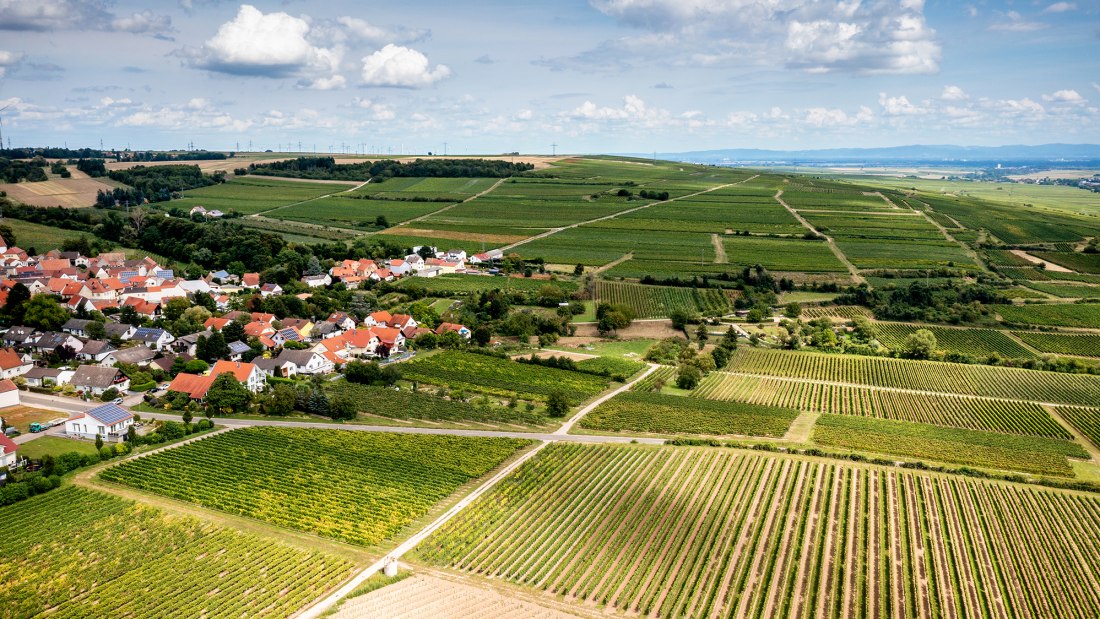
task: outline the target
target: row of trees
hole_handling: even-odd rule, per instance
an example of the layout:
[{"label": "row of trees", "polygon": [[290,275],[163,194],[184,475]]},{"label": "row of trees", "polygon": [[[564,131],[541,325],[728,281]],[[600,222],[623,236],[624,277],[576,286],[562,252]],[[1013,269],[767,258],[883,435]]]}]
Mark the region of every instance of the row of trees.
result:
[{"label": "row of trees", "polygon": [[394,177],[462,177],[504,178],[534,169],[532,164],[506,162],[502,160],[472,159],[420,159],[410,162],[401,162],[394,160],[371,161],[353,164],[337,164],[333,157],[300,157],[296,159],[262,164],[250,164],[248,170],[251,174],[325,180],[351,180],[381,182]]}]

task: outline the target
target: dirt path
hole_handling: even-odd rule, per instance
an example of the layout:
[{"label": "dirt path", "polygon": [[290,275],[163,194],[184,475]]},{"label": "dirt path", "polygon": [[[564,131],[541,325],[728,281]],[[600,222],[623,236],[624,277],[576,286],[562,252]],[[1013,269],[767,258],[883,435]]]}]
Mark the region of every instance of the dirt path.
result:
[{"label": "dirt path", "polygon": [[970,246],[951,235],[947,228],[933,218],[925,211],[919,211],[919,214],[923,216],[930,224],[937,228],[944,237],[949,241],[956,244],[985,272],[989,272],[988,268],[980,257]]},{"label": "dirt path", "polygon": [[597,222],[615,218],[621,216],[658,205],[688,199],[700,195],[741,184],[756,179],[760,175],[754,175],[741,181],[717,186],[708,189],[663,201],[652,202],[641,206],[625,210],[612,214],[552,229],[547,231],[511,244],[500,249],[507,251],[535,240],[541,239],[566,230]]},{"label": "dirt path", "polygon": [[300,201],[275,207],[267,210],[258,212],[248,216],[250,217],[257,217],[279,210],[311,202],[345,193],[351,192],[361,188],[369,183],[369,180],[355,185],[349,188]]},{"label": "dirt path", "polygon": [[714,263],[719,264],[726,264],[728,261],[725,249],[721,239],[718,234],[711,234],[711,241],[715,251]]},{"label": "dirt path", "polygon": [[659,365],[650,363],[645,371],[618,388],[602,396],[589,404],[580,410],[557,430],[554,433],[554,435],[567,435],[570,429],[586,415],[600,405],[621,393],[628,390],[636,383],[646,378],[660,367]]},{"label": "dirt path", "polygon": [[1073,437],[1074,441],[1082,445],[1093,463],[1100,466],[1100,450],[1087,438],[1083,435],[1071,424],[1066,421],[1059,412],[1057,406],[1044,404],[1043,407],[1053,419],[1064,427]]},{"label": "dirt path", "polygon": [[830,249],[841,263],[845,265],[849,272],[854,283],[858,285],[866,282],[855,266],[841,251],[831,236],[819,232],[803,217],[793,208],[782,199],[783,190],[779,189],[773,198],[781,205],[809,231],[824,237]]},{"label": "dirt path", "polygon": [[817,412],[802,412],[792,423],[788,430],[780,440],[786,442],[801,443],[805,443],[809,441],[814,425],[822,413]]},{"label": "dirt path", "polygon": [[1073,273],[1074,271],[1059,265],[1043,260],[1024,251],[1025,250],[1015,250],[1010,250],[1011,253],[1032,263],[1038,265],[1045,265],[1045,270],[1048,270],[1052,272]]},{"label": "dirt path", "polygon": [[430,217],[450,210],[460,205],[482,197],[499,187],[506,179],[502,178],[488,188],[463,200],[446,206],[430,213],[402,222],[399,227],[421,221]]},{"label": "dirt path", "polygon": [[599,274],[611,269],[633,258],[633,252],[630,252],[615,260],[593,270],[593,274]]},{"label": "dirt path", "polygon": [[877,192],[872,192],[866,195],[873,195],[877,196],[883,200],[892,208],[898,210],[904,210],[899,207],[885,195],[880,191],[875,191]]}]

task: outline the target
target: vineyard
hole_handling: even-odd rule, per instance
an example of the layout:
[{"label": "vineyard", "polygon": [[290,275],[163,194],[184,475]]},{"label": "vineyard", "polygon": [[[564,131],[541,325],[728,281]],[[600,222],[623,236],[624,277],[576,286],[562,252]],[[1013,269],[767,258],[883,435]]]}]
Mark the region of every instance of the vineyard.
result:
[{"label": "vineyard", "polygon": [[1100,335],[1086,334],[1064,334],[1022,331],[1012,333],[1018,338],[1039,351],[1047,353],[1086,356],[1100,356]]},{"label": "vineyard", "polygon": [[1094,328],[1100,324],[1100,303],[1059,303],[1057,304],[1039,304],[998,306],[997,311],[1005,322],[1024,325],[1055,326],[1087,328]]},{"label": "vineyard", "polygon": [[458,583],[427,575],[414,575],[358,598],[346,601],[338,613],[333,614],[331,619],[421,619],[425,617],[445,617],[449,619],[524,619],[532,617],[543,619],[575,619],[576,615],[558,611],[523,600],[503,595],[493,590]]},{"label": "vineyard", "polygon": [[463,422],[467,421],[481,423],[538,425],[547,422],[546,418],[538,414],[525,411],[518,407],[514,409],[496,405],[468,403],[455,400],[448,400],[428,392],[407,390],[396,391],[382,387],[373,387],[341,381],[329,381],[324,390],[331,395],[347,395],[356,403],[360,414],[385,417],[394,419]]},{"label": "vineyard", "polygon": [[691,395],[710,399],[738,401],[768,406],[786,407],[806,411],[914,422],[943,426],[1066,439],[1072,438],[1038,403],[1001,400],[942,394],[920,393],[764,377],[711,372]]},{"label": "vineyard", "polygon": [[418,552],[422,558],[439,565],[519,584],[569,602],[580,602],[658,617],[861,617],[1032,616],[1088,618],[1100,617],[1100,589],[1092,585],[1100,560],[1093,547],[1100,534],[1100,503],[1095,498],[985,482],[957,476],[940,476],[712,449],[556,445],[551,446],[423,543]]},{"label": "vineyard", "polygon": [[455,274],[428,278],[404,278],[395,285],[399,288],[418,287],[435,294],[459,295],[492,290],[501,290],[531,293],[537,292],[544,286],[557,286],[569,295],[578,288],[575,282],[514,277],[494,277],[474,275],[459,275]]},{"label": "vineyard", "polygon": [[752,404],[706,400],[638,391],[621,393],[580,419],[580,427],[591,430],[613,432],[636,432],[664,434],[782,436],[798,414],[797,410]]},{"label": "vineyard", "polygon": [[669,385],[674,384],[677,372],[677,368],[670,366],[661,366],[642,380],[635,383],[631,389],[634,391],[645,392],[657,391],[658,384],[665,385]]},{"label": "vineyard", "polygon": [[1068,422],[1083,435],[1094,445],[1100,448],[1100,409],[1095,408],[1073,407],[1058,407],[1057,411],[1060,416]]},{"label": "vineyard", "polygon": [[596,295],[597,301],[628,306],[633,310],[638,318],[668,317],[672,312],[679,311],[689,314],[719,315],[731,312],[733,308],[732,302],[724,290],[650,286],[603,280],[597,281]]},{"label": "vineyard", "polygon": [[1015,358],[1026,359],[1035,358],[1036,355],[1003,332],[989,329],[967,329],[912,325],[895,323],[875,323],[879,333],[879,341],[886,347],[896,350],[903,348],[907,337],[920,329],[927,329],[935,335],[940,350],[953,351],[977,357],[987,357],[995,354],[1005,358]]},{"label": "vineyard", "polygon": [[108,495],[71,486],[0,509],[0,517],[10,533],[0,538],[0,616],[29,618],[131,617],[137,619],[167,617],[288,617],[350,575],[352,565],[335,557],[295,549],[273,541],[210,526],[195,519],[164,516],[162,512]]},{"label": "vineyard", "polygon": [[391,537],[462,485],[483,475],[528,442],[521,440],[353,432],[262,427],[237,430],[106,469],[100,474],[103,479],[221,511],[368,547]]},{"label": "vineyard", "polygon": [[813,439],[816,443],[861,451],[997,469],[1072,477],[1073,471],[1066,458],[1071,457],[1087,459],[1088,455],[1078,444],[1067,440],[1018,436],[913,423],[848,416],[822,415],[814,426]]},{"label": "vineyard", "polygon": [[848,320],[853,320],[857,317],[873,318],[873,314],[867,308],[860,306],[847,306],[825,305],[826,306],[802,307],[801,317],[807,320],[811,320],[824,317],[828,318]]},{"label": "vineyard", "polygon": [[520,363],[506,359],[459,351],[444,351],[435,355],[417,358],[401,365],[406,379],[458,389],[470,390],[503,397],[517,397],[527,399],[544,399],[555,390],[563,390],[574,403],[578,403],[606,389],[609,384],[609,379],[585,373]]},{"label": "vineyard", "polygon": [[839,382],[863,385],[1043,402],[1092,405],[1100,400],[1100,376],[1070,374],[1002,367],[907,360],[889,358],[830,355],[747,348],[741,347],[735,354],[727,369],[733,372]]}]

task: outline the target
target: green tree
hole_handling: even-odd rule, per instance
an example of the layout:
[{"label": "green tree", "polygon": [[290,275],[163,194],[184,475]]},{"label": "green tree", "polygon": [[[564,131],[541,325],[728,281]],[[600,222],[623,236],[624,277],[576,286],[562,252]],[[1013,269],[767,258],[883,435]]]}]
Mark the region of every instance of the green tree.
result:
[{"label": "green tree", "polygon": [[104,445],[104,443],[101,435],[100,434],[96,434],[95,445],[97,451],[101,450]]},{"label": "green tree", "polygon": [[914,359],[930,359],[935,353],[938,347],[938,341],[934,334],[930,330],[924,329],[918,329],[917,331],[909,335],[906,339],[903,346],[902,351],[905,356]]},{"label": "green tree", "polygon": [[792,319],[796,319],[800,317],[802,312],[802,308],[800,304],[796,302],[790,302],[785,306],[784,313],[787,317]]},{"label": "green tree", "polygon": [[[15,283],[8,292],[8,296],[4,306],[3,313],[9,324],[14,325],[19,325],[24,324],[25,306],[31,297],[29,289],[23,283]],[[7,235],[1,238],[7,239]],[[9,244],[13,242],[8,240]]]},{"label": "green tree", "polygon": [[248,409],[252,395],[231,373],[225,373],[216,378],[207,392],[205,400],[208,411],[219,414],[231,414],[244,412]]},{"label": "green tree", "polygon": [[563,390],[555,389],[548,394],[546,409],[549,416],[557,418],[563,417],[567,414],[571,407],[568,396]]},{"label": "green tree", "polygon": [[866,342],[870,342],[878,339],[879,335],[877,327],[867,318],[863,316],[858,316],[852,321],[853,329],[852,334],[855,339]]},{"label": "green tree", "polygon": [[633,310],[626,306],[601,303],[597,305],[596,315],[597,319],[597,330],[602,335],[607,335],[626,328],[630,326],[634,318],[634,314]]},{"label": "green tree", "polygon": [[473,332],[472,336],[473,342],[479,346],[486,346],[490,343],[492,335],[491,329],[486,325],[483,324],[476,327]]},{"label": "green tree", "polygon": [[104,323],[100,321],[92,321],[86,326],[85,331],[90,339],[101,340],[106,339],[106,333]]},{"label": "green tree", "polygon": [[698,342],[700,348],[702,348],[707,342],[709,338],[709,334],[707,326],[705,323],[701,322],[698,326],[696,330],[696,338]]},{"label": "green tree", "polygon": [[288,385],[280,384],[275,386],[271,393],[265,400],[263,404],[263,411],[265,415],[280,416],[287,416],[294,412],[296,400],[296,394],[294,388]]},{"label": "green tree", "polygon": [[40,294],[35,296],[25,303],[24,324],[45,331],[56,331],[69,320],[69,314],[52,295]]},{"label": "green tree", "polygon": [[573,274],[574,273],[575,276],[579,276],[583,274],[584,272],[584,265],[579,263],[575,266]]},{"label": "green tree", "polygon": [[733,326],[731,325],[724,334],[722,340],[719,345],[719,347],[730,351],[736,350],[738,344],[737,333]]},{"label": "green tree", "polygon": [[677,388],[688,390],[696,389],[702,377],[702,373],[699,368],[694,365],[683,365],[680,369],[676,381]]},{"label": "green tree", "polygon": [[329,415],[332,419],[339,420],[350,420],[355,419],[358,413],[358,408],[356,400],[349,395],[343,394],[339,394],[332,397],[329,402]]}]

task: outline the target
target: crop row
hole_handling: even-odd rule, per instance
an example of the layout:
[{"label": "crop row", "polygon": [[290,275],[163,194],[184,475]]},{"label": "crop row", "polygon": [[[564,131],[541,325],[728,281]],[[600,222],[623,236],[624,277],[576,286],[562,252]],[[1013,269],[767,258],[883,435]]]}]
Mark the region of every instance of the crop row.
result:
[{"label": "crop row", "polygon": [[592,430],[614,432],[636,432],[661,434],[782,436],[799,413],[794,409],[725,401],[716,401],[639,391],[621,393],[586,415],[580,422],[581,427]]},{"label": "crop row", "polygon": [[813,440],[820,444],[868,452],[1003,470],[1073,477],[1073,472],[1067,457],[1088,459],[1088,455],[1079,444],[1069,440],[1013,435],[965,429],[947,428],[925,424],[849,416],[821,415],[814,427]]},{"label": "crop row", "polygon": [[868,309],[862,306],[848,306],[826,305],[825,306],[803,307],[801,317],[810,320],[823,317],[850,320],[860,317],[871,318],[872,314]]},{"label": "crop row", "polygon": [[692,395],[709,399],[730,400],[770,406],[787,407],[805,411],[844,415],[860,416],[987,431],[1068,439],[1072,437],[1037,403],[900,391],[757,376],[748,376],[718,372],[706,376]]},{"label": "crop row", "polygon": [[884,387],[1055,403],[1092,405],[1100,400],[1100,376],[1071,374],[1013,368],[845,355],[834,355],[748,348],[743,347],[736,352],[728,367],[731,371],[775,376],[801,378]]},{"label": "crop row", "polygon": [[402,365],[403,374],[406,378],[432,384],[444,385],[452,389],[466,389],[506,397],[545,399],[554,391],[564,391],[574,403],[578,403],[606,389],[610,380],[595,375],[529,364],[522,364],[511,360],[458,351],[445,351],[438,354],[415,359]]},{"label": "crop row", "polygon": [[997,307],[997,312],[1005,322],[1019,324],[1050,326],[1093,328],[1100,324],[1100,303],[1058,303],[1050,304],[1006,305]]},{"label": "crop row", "polygon": [[428,392],[407,390],[397,391],[381,387],[374,387],[350,383],[346,381],[334,381],[325,387],[330,394],[348,395],[356,404],[359,413],[397,419],[416,419],[434,421],[469,421],[487,423],[506,423],[537,424],[545,422],[545,418],[535,413],[527,412],[522,409],[491,405],[482,405],[446,399]]},{"label": "crop row", "polygon": [[677,311],[691,315],[699,313],[707,315],[716,315],[731,312],[734,305],[723,290],[651,286],[604,280],[599,280],[597,284],[596,295],[598,301],[629,306],[639,318],[666,317]]},{"label": "crop row", "polygon": [[1089,356],[1100,356],[1100,335],[1086,334],[1069,334],[1023,331],[1018,331],[1013,333],[1017,337],[1034,348],[1042,352],[1059,354]]},{"label": "crop row", "polygon": [[318,552],[307,552],[249,535],[213,527],[194,519],[167,517],[159,511],[96,492],[70,487],[0,509],[5,526],[19,532],[0,541],[0,615],[7,617],[57,617],[122,616],[140,619],[158,617],[289,617],[349,574],[350,563]]},{"label": "crop row", "polygon": [[880,343],[896,351],[903,348],[908,337],[920,329],[929,330],[935,335],[939,349],[957,352],[978,357],[987,357],[993,355],[998,355],[1003,358],[1029,359],[1037,356],[1003,332],[990,329],[971,329],[949,328],[922,325],[918,326],[895,323],[876,323]]},{"label": "crop row", "polygon": [[103,479],[214,509],[361,545],[374,545],[388,538],[464,484],[496,466],[527,441],[427,435],[384,434],[266,427],[237,430],[106,469],[101,475]]},{"label": "crop row", "polygon": [[430,278],[407,278],[400,280],[399,287],[417,286],[424,289],[431,293],[454,295],[460,295],[491,290],[501,290],[525,292],[536,292],[545,286],[555,286],[570,294],[577,289],[577,283],[560,280],[541,280],[528,278],[510,277],[493,277],[470,275],[459,275],[446,275]]},{"label": "crop row", "polygon": [[419,555],[432,563],[525,586],[561,600],[656,617],[877,617],[1027,616],[1094,617],[1100,613],[1100,591],[1092,585],[1100,560],[1093,549],[1100,538],[1100,503],[1094,498],[973,480],[718,450],[591,446],[555,444],[546,449],[422,544]]},{"label": "crop row", "polygon": [[1068,422],[1090,441],[1096,447],[1100,448],[1100,409],[1095,408],[1075,407],[1058,407],[1057,410],[1059,415]]}]

